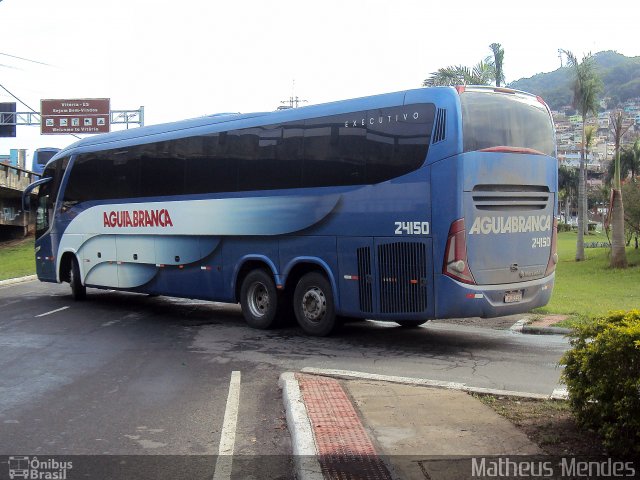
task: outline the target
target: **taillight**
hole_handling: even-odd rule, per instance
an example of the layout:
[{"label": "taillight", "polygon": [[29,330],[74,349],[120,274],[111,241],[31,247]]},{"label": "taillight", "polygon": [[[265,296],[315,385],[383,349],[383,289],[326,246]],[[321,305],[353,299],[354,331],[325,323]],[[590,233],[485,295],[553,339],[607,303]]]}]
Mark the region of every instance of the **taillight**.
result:
[{"label": "taillight", "polygon": [[558,261],[557,248],[557,233],[558,221],[556,217],[554,220],[551,241],[551,251],[547,267],[545,272],[545,276],[547,276],[554,272]]},{"label": "taillight", "polygon": [[449,232],[445,252],[445,256],[443,268],[443,273],[461,282],[472,284],[476,283],[468,266],[466,243],[466,236],[464,219],[458,219],[452,223]]}]

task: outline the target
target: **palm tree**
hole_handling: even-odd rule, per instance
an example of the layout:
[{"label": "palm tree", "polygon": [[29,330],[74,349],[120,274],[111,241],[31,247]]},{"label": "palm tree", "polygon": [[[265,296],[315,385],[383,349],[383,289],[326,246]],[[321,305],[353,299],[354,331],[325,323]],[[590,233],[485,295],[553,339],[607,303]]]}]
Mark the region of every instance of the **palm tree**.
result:
[{"label": "palm tree", "polygon": [[423,86],[440,86],[463,85],[489,85],[494,77],[494,71],[493,66],[485,61],[482,61],[474,66],[472,70],[467,67],[460,65],[441,68],[431,74],[431,76],[423,81]]},{"label": "palm tree", "polygon": [[630,126],[624,126],[624,114],[620,110],[611,115],[611,130],[613,134],[615,143],[615,169],[611,199],[611,207],[612,247],[610,262],[611,268],[625,268],[628,266],[625,247],[624,216],[624,210],[621,186],[620,169],[620,146],[622,138]]},{"label": "palm tree", "polygon": [[504,82],[503,64],[504,50],[499,43],[493,43],[489,46],[493,53],[493,58],[489,56],[477,64],[471,69],[462,65],[451,66],[439,69],[435,72],[431,73],[429,77],[423,81],[423,86],[444,86],[467,85],[489,85],[495,81],[497,87]]},{"label": "palm tree", "polygon": [[489,47],[493,53],[493,61],[495,72],[495,77],[496,87],[500,87],[502,83],[505,83],[505,78],[503,70],[504,50],[499,43],[492,43]]},{"label": "palm tree", "polygon": [[[635,152],[633,147],[629,148],[621,148],[619,170],[620,168],[620,179],[630,177],[632,181],[636,181],[640,173],[640,151]],[[608,183],[613,183],[616,173],[616,163],[614,158],[614,161],[610,163],[607,170],[606,181]],[[638,149],[640,150],[640,140],[638,140]]]},{"label": "palm tree", "polygon": [[585,193],[583,197],[584,204],[583,205],[583,218],[584,234],[588,234],[588,160],[591,147],[595,138],[595,134],[597,131],[597,127],[593,126],[589,126],[585,128],[585,136],[583,140],[585,148],[585,175],[584,179],[585,185]]},{"label": "palm tree", "polygon": [[632,179],[635,180],[636,176],[640,173],[640,137],[637,137],[634,142],[633,146],[629,149],[630,159],[630,167]]},{"label": "palm tree", "polygon": [[558,168],[558,187],[561,197],[565,202],[565,222],[568,223],[571,216],[571,205],[576,193],[578,179],[576,170],[562,165]]},{"label": "palm tree", "polygon": [[[573,53],[569,51],[563,50],[568,59],[568,66],[574,70],[574,77],[573,90],[574,94],[573,105],[582,115],[582,138],[585,139],[586,135],[586,118],[591,113],[596,114],[598,106],[597,99],[598,95],[602,89],[602,82],[597,72],[593,56],[590,53],[583,57],[582,62],[579,62]],[[578,205],[578,231],[576,249],[576,261],[582,261],[585,259],[584,250],[584,216],[585,178],[585,143],[583,140],[581,148],[581,154],[579,174]]]}]

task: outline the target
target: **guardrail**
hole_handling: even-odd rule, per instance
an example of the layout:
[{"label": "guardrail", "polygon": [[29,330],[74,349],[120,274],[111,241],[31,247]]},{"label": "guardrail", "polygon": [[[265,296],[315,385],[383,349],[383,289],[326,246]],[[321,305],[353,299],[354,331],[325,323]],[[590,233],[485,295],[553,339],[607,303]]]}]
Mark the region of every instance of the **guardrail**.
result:
[{"label": "guardrail", "polygon": [[4,163],[0,163],[0,187],[10,188],[15,190],[22,191],[31,183],[41,177],[38,174],[34,172]]}]

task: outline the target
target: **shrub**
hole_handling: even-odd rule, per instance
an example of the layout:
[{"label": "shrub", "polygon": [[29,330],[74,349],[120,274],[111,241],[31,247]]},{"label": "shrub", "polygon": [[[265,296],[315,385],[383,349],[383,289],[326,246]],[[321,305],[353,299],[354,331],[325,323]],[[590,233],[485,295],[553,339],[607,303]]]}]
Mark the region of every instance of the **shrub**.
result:
[{"label": "shrub", "polygon": [[562,232],[566,232],[571,231],[572,228],[570,224],[566,223],[558,223],[558,233]]},{"label": "shrub", "polygon": [[566,352],[560,361],[565,367],[563,378],[568,388],[570,405],[579,424],[596,431],[601,435],[605,447],[610,453],[624,456],[640,454],[640,310],[632,310],[628,312],[620,311],[610,312],[608,316],[600,318],[592,323],[578,326],[572,335],[571,343],[572,349]]}]

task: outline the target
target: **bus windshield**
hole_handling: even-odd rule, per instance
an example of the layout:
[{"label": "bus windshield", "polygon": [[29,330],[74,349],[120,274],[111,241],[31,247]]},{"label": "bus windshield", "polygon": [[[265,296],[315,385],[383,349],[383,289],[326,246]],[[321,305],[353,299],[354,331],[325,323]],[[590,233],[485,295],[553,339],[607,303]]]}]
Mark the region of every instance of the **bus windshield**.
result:
[{"label": "bus windshield", "polygon": [[490,90],[471,91],[467,89],[460,94],[464,147],[465,152],[480,150],[500,146],[528,149],[536,151],[549,156],[555,156],[553,125],[550,115],[545,105],[532,96],[515,93],[503,93]]}]

